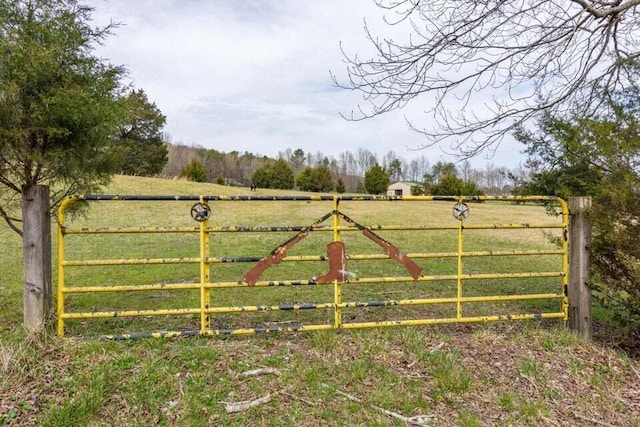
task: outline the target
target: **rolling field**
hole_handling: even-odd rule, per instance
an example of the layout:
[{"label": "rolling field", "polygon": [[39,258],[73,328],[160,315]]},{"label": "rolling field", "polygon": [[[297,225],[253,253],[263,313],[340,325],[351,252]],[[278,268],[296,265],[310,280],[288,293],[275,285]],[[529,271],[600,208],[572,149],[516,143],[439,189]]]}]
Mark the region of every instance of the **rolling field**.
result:
[{"label": "rolling field", "polygon": [[[640,425],[640,366],[619,353],[580,341],[564,328],[562,319],[553,320],[389,328],[200,338],[185,338],[116,342],[55,338],[53,327],[42,335],[26,337],[22,329],[21,240],[6,227],[0,229],[0,425],[404,425],[463,426],[502,425]],[[281,307],[296,304],[316,305],[334,302],[334,285],[238,286],[258,260],[295,235],[295,231],[228,232],[231,227],[307,227],[334,209],[331,201],[214,201],[211,205],[210,277],[211,287],[212,325],[213,331],[333,324],[334,310],[247,310],[257,306]],[[451,216],[452,202],[377,202],[343,201],[339,208],[348,218],[371,229],[413,259],[430,280],[411,280],[404,265],[387,259],[357,259],[357,255],[382,258],[383,249],[357,229],[341,231],[348,264],[343,267],[350,280],[341,287],[341,301],[362,305],[373,302],[454,299],[459,291],[454,277],[458,270],[458,221]],[[554,251],[560,231],[554,228],[472,229],[477,224],[559,224],[562,219],[547,215],[543,206],[496,202],[472,203],[463,236],[464,252],[502,252],[501,256],[464,257],[461,266],[464,274],[477,276],[463,281],[462,294],[466,297],[562,293],[562,277],[483,278],[479,275],[562,271],[561,255],[506,256],[513,251]],[[199,236],[198,232],[66,234],[65,261],[77,262],[134,259],[164,260],[154,264],[78,266],[65,266],[65,283],[68,288],[163,285],[181,287],[200,283]],[[191,289],[114,292],[70,293],[65,296],[65,313],[120,313],[127,310],[194,309],[177,316],[144,316],[67,319],[64,334],[77,337],[166,330],[197,331],[200,325],[200,288]],[[67,229],[180,227],[198,229],[189,212],[194,202],[99,201],[90,203],[85,216],[66,220]],[[264,270],[259,281],[310,282],[327,272],[326,245],[334,238],[331,228],[313,231],[287,252],[289,258]],[[117,176],[105,194],[214,195],[308,195],[303,193],[237,188],[180,181]],[[456,318],[456,302],[421,305],[342,308],[342,321],[346,324],[394,320]],[[561,300],[557,298],[525,301],[464,302],[463,316],[482,316],[555,313],[562,312]],[[414,228],[410,230],[377,230],[377,225]],[[451,227],[425,232],[420,227]],[[223,307],[246,307],[231,313]],[[384,283],[386,277],[406,278]]]}]

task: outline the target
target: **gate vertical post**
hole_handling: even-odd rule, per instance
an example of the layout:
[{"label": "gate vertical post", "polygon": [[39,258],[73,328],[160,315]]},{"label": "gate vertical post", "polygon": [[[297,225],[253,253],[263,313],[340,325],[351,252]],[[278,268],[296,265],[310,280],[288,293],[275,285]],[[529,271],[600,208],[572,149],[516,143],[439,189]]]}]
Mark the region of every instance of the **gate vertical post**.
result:
[{"label": "gate vertical post", "polygon": [[463,253],[463,220],[462,217],[459,221],[458,233],[457,262],[457,294],[456,313],[456,317],[458,320],[462,319],[462,304],[461,300],[463,295],[462,288],[463,261],[462,255]]},{"label": "gate vertical post", "polygon": [[[341,297],[342,286],[337,277],[334,281],[334,328],[339,329],[342,325],[342,310],[338,305],[342,303],[342,295]],[[339,198],[336,196],[334,196],[334,200],[333,229],[333,237],[335,242],[340,241],[340,232],[339,228],[340,224],[340,219],[338,215],[339,205]]]},{"label": "gate vertical post", "polygon": [[71,199],[64,199],[58,209],[57,222],[58,222],[57,231],[57,271],[58,275],[57,288],[57,296],[56,300],[57,306],[56,310],[57,318],[57,334],[60,338],[64,336],[64,302],[65,280],[65,268],[64,264],[65,258],[65,211],[68,204],[71,203]]},{"label": "gate vertical post", "polygon": [[591,326],[591,291],[588,286],[589,276],[589,261],[591,245],[591,224],[589,215],[593,200],[589,197],[570,197],[569,202],[569,210],[571,218],[569,230],[569,328],[575,331],[585,339],[590,340],[592,335]]},{"label": "gate vertical post", "polygon": [[[209,233],[208,229],[209,225],[209,220],[207,219],[204,221],[200,222],[200,297],[201,301],[200,326],[200,333],[205,334],[211,330],[210,316],[207,312],[210,305],[210,291],[206,286],[210,281],[210,266],[208,260],[210,249]],[[200,199],[200,203],[204,203],[204,199],[201,195]]]},{"label": "gate vertical post", "polygon": [[24,325],[29,332],[36,332],[42,330],[50,313],[52,302],[51,263],[51,231],[49,186],[43,185],[24,186],[22,193],[23,239],[24,267],[23,271],[24,285],[24,314],[23,319]]}]

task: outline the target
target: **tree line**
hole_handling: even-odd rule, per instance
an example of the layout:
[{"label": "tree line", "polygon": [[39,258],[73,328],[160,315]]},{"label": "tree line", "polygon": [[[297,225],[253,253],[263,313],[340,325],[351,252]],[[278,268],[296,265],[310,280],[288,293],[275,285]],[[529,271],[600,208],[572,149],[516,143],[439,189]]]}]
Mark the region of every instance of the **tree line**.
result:
[{"label": "tree line", "polygon": [[[254,183],[261,188],[291,189],[295,188],[305,191],[322,192],[383,193],[391,182],[405,181],[417,185],[420,194],[472,194],[499,195],[510,194],[536,170],[533,166],[528,168],[521,165],[512,169],[488,163],[481,168],[474,168],[468,160],[458,163],[438,161],[432,164],[424,154],[407,160],[391,149],[381,157],[367,149],[346,150],[334,156],[318,152],[305,152],[302,148],[286,149],[273,158],[248,152],[241,153],[234,151],[225,153],[217,150],[177,143],[165,142],[168,154],[166,163],[158,175],[171,178],[182,177],[201,182],[209,182],[227,185],[249,186]],[[366,186],[366,175],[373,170],[378,174],[377,165],[388,177],[384,182],[383,188]]]}]

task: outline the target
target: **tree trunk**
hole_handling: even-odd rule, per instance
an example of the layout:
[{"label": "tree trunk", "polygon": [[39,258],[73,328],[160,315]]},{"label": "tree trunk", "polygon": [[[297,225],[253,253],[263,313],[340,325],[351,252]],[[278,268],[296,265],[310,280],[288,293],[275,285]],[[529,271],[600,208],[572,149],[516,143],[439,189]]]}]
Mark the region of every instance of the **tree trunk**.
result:
[{"label": "tree trunk", "polygon": [[22,194],[23,235],[24,275],[24,325],[29,332],[34,332],[42,330],[51,310],[52,303],[51,260],[51,238],[50,205],[50,191],[48,186],[36,185],[23,187]]}]

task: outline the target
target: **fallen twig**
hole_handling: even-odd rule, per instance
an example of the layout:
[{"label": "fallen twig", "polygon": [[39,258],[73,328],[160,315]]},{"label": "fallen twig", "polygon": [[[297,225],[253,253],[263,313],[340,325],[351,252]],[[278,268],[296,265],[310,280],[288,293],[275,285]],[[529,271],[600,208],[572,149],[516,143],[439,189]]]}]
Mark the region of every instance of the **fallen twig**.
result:
[{"label": "fallen twig", "polygon": [[445,344],[444,342],[440,342],[439,344],[432,346],[429,350],[430,353],[433,353],[440,350]]},{"label": "fallen twig", "polygon": [[[404,416],[400,414],[385,409],[374,405],[369,405],[373,408],[388,416],[402,421],[410,425],[419,426],[429,426],[428,421],[434,417],[426,415],[421,415],[409,417]],[[362,403],[362,400],[359,398],[350,394],[340,390],[335,390],[336,393],[344,397],[357,403]]]},{"label": "fallen twig", "polygon": [[243,372],[242,375],[246,377],[258,376],[261,375],[272,374],[278,376],[282,375],[281,374],[279,370],[275,368],[266,367],[264,368],[260,368]]},{"label": "fallen twig", "polygon": [[616,426],[596,419],[590,418],[574,413],[574,416],[579,419],[595,424],[607,427],[616,427]]},{"label": "fallen twig", "polygon": [[234,402],[220,402],[225,404],[225,409],[227,413],[235,413],[244,411],[256,406],[263,404],[269,403],[271,399],[271,394],[266,394],[268,395],[252,400],[248,401]]},{"label": "fallen twig", "polygon": [[520,376],[528,381],[534,388],[537,394],[538,393],[539,393],[538,387],[537,386],[533,380],[526,375],[522,373],[520,373]]},{"label": "fallen twig", "polygon": [[631,364],[630,366],[631,368],[635,374],[638,378],[640,381],[640,374]]},{"label": "fallen twig", "polygon": [[310,406],[314,407],[317,404],[313,402],[300,396],[289,393],[281,393],[284,395],[288,396],[289,398],[297,400],[302,402]]}]

